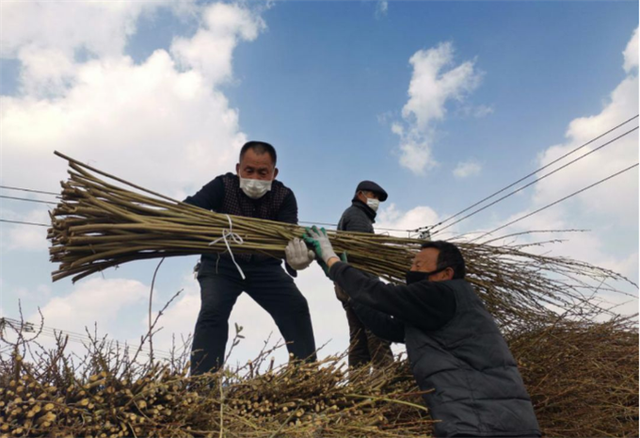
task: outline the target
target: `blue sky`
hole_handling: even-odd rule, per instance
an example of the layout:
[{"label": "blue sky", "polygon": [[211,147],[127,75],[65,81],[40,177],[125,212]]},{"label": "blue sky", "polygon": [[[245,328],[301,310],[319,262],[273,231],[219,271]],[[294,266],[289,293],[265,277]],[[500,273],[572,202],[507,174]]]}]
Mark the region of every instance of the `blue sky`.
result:
[{"label": "blue sky", "polygon": [[[301,220],[336,223],[361,179],[378,181],[391,195],[380,211],[378,226],[404,229],[433,224],[507,185],[638,112],[638,2],[293,2],[263,3],[153,2],[107,3],[3,2],[1,63],[2,185],[54,191],[65,174],[64,163],[51,154],[56,149],[120,176],[177,198],[193,192],[218,174],[233,170],[239,146],[247,139],[263,139],[275,145],[279,154],[280,179],[297,193]],[[51,285],[46,242],[41,228],[2,223],[1,313],[16,318],[18,298],[28,318],[41,306],[50,326],[79,332],[96,322],[117,339],[135,339],[144,331],[145,302],[155,262],[136,262],[72,286],[68,280]],[[638,281],[638,169],[506,230],[589,228],[590,234],[559,235],[571,241],[548,249],[555,255],[571,256],[614,269]],[[535,186],[442,233],[441,237],[494,228],[639,161],[637,132]],[[329,283],[316,268],[303,273],[297,283],[310,302],[319,345],[329,341],[328,353],[346,348],[347,324]],[[196,282],[188,276],[195,257],[164,263],[160,276],[157,305],[181,288],[184,295],[166,316],[165,334],[191,332],[199,304]],[[239,361],[251,356],[268,331],[278,332],[266,314],[248,300],[240,301],[231,317],[243,325],[255,320],[235,358]],[[46,207],[3,199],[0,218],[47,222]],[[638,307],[636,298],[620,309],[627,313]],[[3,190],[2,195],[46,198]]]}]

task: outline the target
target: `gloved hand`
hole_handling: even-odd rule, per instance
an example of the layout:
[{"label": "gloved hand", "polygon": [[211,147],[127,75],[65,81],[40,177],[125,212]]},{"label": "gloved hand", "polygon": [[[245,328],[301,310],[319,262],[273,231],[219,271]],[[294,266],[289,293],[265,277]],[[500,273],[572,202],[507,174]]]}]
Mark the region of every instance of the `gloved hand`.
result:
[{"label": "gloved hand", "polygon": [[315,254],[313,250],[308,249],[306,245],[302,240],[295,238],[289,242],[285,249],[286,261],[292,268],[298,271],[306,269],[312,262],[315,258]]},{"label": "gloved hand", "polygon": [[324,228],[318,229],[315,225],[309,229],[307,226],[303,239],[312,246],[318,258],[322,260],[326,266],[329,259],[333,257],[338,257],[334,251]]}]

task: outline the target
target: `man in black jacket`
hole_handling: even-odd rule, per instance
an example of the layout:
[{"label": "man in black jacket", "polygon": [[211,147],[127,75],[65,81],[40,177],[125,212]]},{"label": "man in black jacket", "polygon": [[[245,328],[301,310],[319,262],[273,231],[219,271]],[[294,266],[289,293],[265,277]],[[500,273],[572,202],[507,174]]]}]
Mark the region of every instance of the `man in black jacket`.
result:
[{"label": "man in black jacket", "polygon": [[307,229],[305,239],[313,248],[317,256],[329,269],[329,276],[347,292],[356,311],[365,324],[375,333],[392,341],[405,343],[414,376],[421,390],[430,391],[423,396],[433,418],[440,421],[433,426],[436,437],[540,437],[540,432],[533,408],[514,359],[494,320],[465,279],[465,261],[456,246],[444,241],[427,242],[416,256],[406,278],[406,285],[386,284],[359,271],[337,257],[324,230]]},{"label": "man in black jacket", "polygon": [[[215,371],[223,364],[225,349],[228,337],[228,318],[239,295],[244,291],[272,316],[287,344],[288,351],[294,358],[304,360],[315,360],[315,344],[308,304],[289,275],[281,268],[282,260],[260,255],[225,254],[219,255],[202,255],[197,274],[201,289],[201,307],[195,328],[191,359],[191,375]],[[265,219],[297,224],[298,218],[297,202],[293,192],[277,180],[276,150],[269,143],[252,141],[242,147],[235,174],[229,173],[215,178],[194,195],[187,198],[184,202],[220,213]],[[294,275],[290,267],[301,270],[309,265],[306,261],[286,265],[287,269]]]},{"label": "man in black jacket", "polygon": [[[390,346],[391,342],[385,339],[381,339],[364,326],[348,301],[348,296],[336,282],[334,286],[337,298],[341,301],[346,313],[349,329],[349,341],[348,362],[350,369],[370,365],[380,368],[393,362],[393,356]],[[387,192],[379,185],[371,181],[363,181],[358,184],[351,206],[345,210],[340,219],[337,227],[338,231],[374,233],[373,227],[379,204],[388,198]]]}]

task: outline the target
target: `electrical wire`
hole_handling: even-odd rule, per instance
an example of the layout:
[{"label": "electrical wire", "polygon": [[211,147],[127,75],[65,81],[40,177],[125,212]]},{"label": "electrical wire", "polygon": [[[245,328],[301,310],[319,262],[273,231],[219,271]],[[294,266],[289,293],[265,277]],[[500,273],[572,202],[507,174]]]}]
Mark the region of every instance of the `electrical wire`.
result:
[{"label": "electrical wire", "polygon": [[44,191],[19,187],[9,186],[0,185],[0,188],[3,189],[11,190],[28,192],[44,194],[53,195],[58,197],[59,193]]},{"label": "electrical wire", "polygon": [[[82,344],[93,343],[92,339],[86,335],[80,334],[75,332],[43,326],[28,322],[23,322],[14,318],[4,317],[0,317],[0,322],[3,321],[13,329],[16,330],[22,330],[26,333],[35,333],[40,332],[44,336],[54,338],[61,334],[69,338],[69,341]],[[153,353],[155,356],[169,359],[171,358],[171,353],[163,350],[158,350],[154,348]],[[140,352],[149,355],[151,351],[147,348],[142,348]],[[110,343],[117,343],[126,344],[115,340],[111,340]]]},{"label": "electrical wire", "polygon": [[636,115],[630,118],[605,132],[572,150],[542,167],[530,173],[511,184],[486,197],[466,208],[434,225],[422,227],[409,231],[417,232],[424,230],[429,231],[446,223],[458,216],[505,191],[541,171],[594,142],[624,125],[638,118],[638,113]]},{"label": "electrical wire", "polygon": [[446,226],[442,228],[432,231],[432,235],[439,233],[468,218],[478,213],[527,188],[535,184],[582,159],[615,142],[625,136],[639,129],[636,127],[607,142],[581,156],[572,160],[558,168],[519,188],[478,209]]},{"label": "electrical wire", "polygon": [[579,190],[558,200],[554,202],[516,219],[495,229],[485,233],[470,241],[470,243],[478,240],[484,237],[527,218],[544,210],[561,202],[581,193],[606,181],[624,173],[638,166],[639,162],[633,165],[628,167],[594,183]]},{"label": "electrical wire", "polygon": [[57,203],[53,202],[46,201],[34,199],[25,198],[8,196],[4,195],[0,195],[0,198],[6,199],[23,201],[36,203],[40,203],[52,205],[57,205]]},{"label": "electrical wire", "polygon": [[0,222],[11,223],[16,224],[29,225],[33,226],[50,227],[50,225],[39,223],[30,222],[22,221],[10,220],[2,218],[0,218]]}]

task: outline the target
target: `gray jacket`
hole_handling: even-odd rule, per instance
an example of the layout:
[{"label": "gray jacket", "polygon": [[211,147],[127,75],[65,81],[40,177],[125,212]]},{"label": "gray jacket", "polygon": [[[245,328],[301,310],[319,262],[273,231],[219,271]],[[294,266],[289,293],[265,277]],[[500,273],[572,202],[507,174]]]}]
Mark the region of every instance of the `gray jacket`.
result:
[{"label": "gray jacket", "polygon": [[457,308],[453,319],[439,330],[428,333],[409,325],[405,325],[405,340],[413,374],[422,390],[435,390],[424,396],[434,419],[442,421],[435,425],[435,436],[469,435],[490,437],[513,436],[540,436],[540,431],[531,401],[528,395],[514,359],[493,318],[485,308],[469,283],[463,280],[453,280],[448,282],[455,295]]},{"label": "gray jacket", "polygon": [[354,200],[351,206],[345,210],[340,219],[337,229],[341,231],[357,232],[374,233],[373,223],[375,223],[376,212],[359,200]]},{"label": "gray jacket", "polygon": [[362,272],[345,263],[335,263],[330,270],[330,276],[350,297],[354,308],[364,324],[377,336],[396,342],[405,342],[412,371],[420,388],[427,392],[423,396],[433,418],[440,421],[434,425],[434,437],[470,436],[493,437],[525,437],[540,436],[540,431],[532,405],[514,359],[495,321],[469,283],[464,280],[454,280],[438,282],[421,281],[410,284],[386,284],[368,277]]}]

